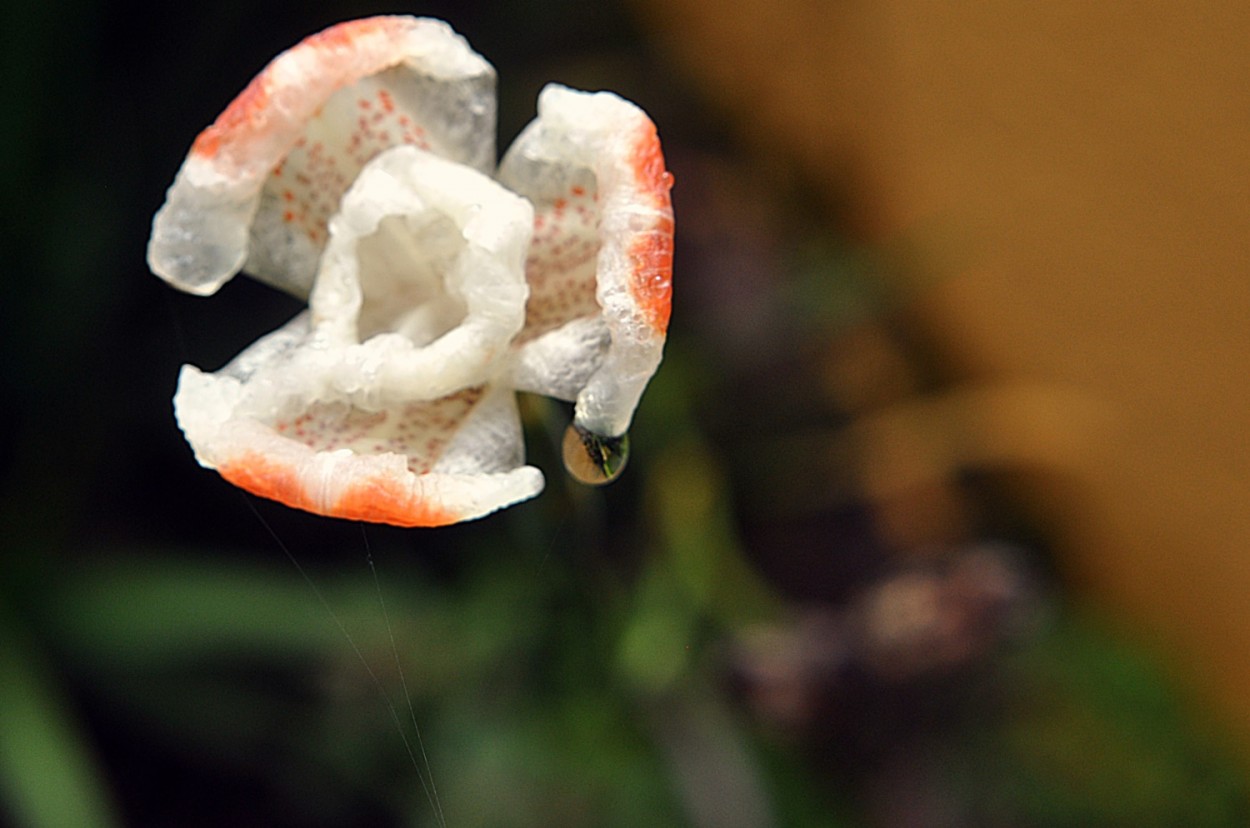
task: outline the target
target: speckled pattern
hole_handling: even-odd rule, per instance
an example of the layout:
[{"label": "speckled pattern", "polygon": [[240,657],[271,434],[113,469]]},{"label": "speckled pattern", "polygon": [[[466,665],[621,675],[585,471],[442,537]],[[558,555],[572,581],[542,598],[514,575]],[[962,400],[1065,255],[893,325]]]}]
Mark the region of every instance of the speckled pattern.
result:
[{"label": "speckled pattern", "polygon": [[587,172],[561,196],[537,202],[532,246],[526,261],[526,277],[530,287],[530,296],[527,303],[525,329],[520,341],[529,340],[558,327],[571,320],[601,312],[595,298],[596,280],[596,257],[600,247],[598,194],[592,176]]},{"label": "speckled pattern", "polygon": [[341,403],[321,403],[312,405],[292,419],[280,419],[273,423],[274,430],[317,451],[349,450],[362,454],[394,453],[406,456],[409,470],[418,475],[430,471],[439,458],[442,451],[468,413],[482,399],[484,388],[470,388],[435,401],[411,403],[392,409],[369,411]]},{"label": "speckled pattern", "polygon": [[393,70],[362,80],[333,94],[316,116],[308,121],[303,133],[282,161],[273,170],[261,196],[267,204],[280,203],[282,221],[305,234],[316,245],[325,241],[328,218],[338,210],[341,197],[366,163],[383,150],[401,144],[410,144],[428,150],[430,146],[424,128],[415,122],[412,114],[399,105],[388,88]]}]

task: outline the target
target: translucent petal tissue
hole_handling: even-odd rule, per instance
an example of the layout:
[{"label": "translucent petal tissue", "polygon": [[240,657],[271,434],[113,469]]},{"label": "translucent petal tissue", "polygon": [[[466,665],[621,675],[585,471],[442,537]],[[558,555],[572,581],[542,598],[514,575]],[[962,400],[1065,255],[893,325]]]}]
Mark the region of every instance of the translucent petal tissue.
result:
[{"label": "translucent petal tissue", "polygon": [[574,402],[574,424],[588,446],[621,445],[648,380],[660,364],[669,316],[673,229],[670,186],[654,124],[638,107],[610,93],[584,93],[551,84],[540,94],[538,114],[494,170],[494,70],[443,22],[409,17],[378,17],[344,23],[308,38],[274,60],[196,140],[154,220],[148,259],[153,271],[180,290],[209,296],[241,270],[304,299],[309,308],[213,373],[184,365],[174,402],[176,417],[199,462],[246,490],[316,514],[408,526],[434,526],[479,517],[542,491],[542,473],[526,464],[515,394],[524,390]]}]

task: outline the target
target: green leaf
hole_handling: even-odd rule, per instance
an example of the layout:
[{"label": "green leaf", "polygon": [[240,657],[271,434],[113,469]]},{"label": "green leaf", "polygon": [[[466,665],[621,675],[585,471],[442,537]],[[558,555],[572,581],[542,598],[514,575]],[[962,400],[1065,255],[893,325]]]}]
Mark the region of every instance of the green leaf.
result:
[{"label": "green leaf", "polygon": [[112,826],[118,824],[110,797],[96,767],[94,756],[74,724],[72,714],[48,666],[30,641],[7,614],[0,614],[0,789],[17,824],[34,828],[69,826]]}]

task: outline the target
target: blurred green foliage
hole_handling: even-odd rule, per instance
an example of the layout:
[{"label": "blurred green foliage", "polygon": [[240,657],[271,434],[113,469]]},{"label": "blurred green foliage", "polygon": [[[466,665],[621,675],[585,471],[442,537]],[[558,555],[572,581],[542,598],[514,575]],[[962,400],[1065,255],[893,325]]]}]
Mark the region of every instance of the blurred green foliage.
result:
[{"label": "blurred green foliage", "polygon": [[[724,126],[683,89],[616,4],[428,4],[420,12],[446,17],[500,68],[503,136],[521,127],[544,80],[613,88],[643,103],[661,125],[678,183],[678,293],[669,353],[636,418],[631,468],[607,491],[584,490],[559,479],[557,446],[568,412],[533,399],[525,407],[532,461],[550,472],[543,497],[472,525],[424,533],[346,526],[246,500],[192,462],[168,409],[179,362],[216,366],[293,311],[286,299],[239,280],[210,305],[172,294],[145,271],[146,226],[192,137],[269,57],[314,29],[373,10],[360,3],[186,5],[74,1],[5,7],[5,98],[0,132],[10,264],[0,321],[4,349],[0,577],[0,812],[11,825],[375,825],[814,826],[876,824],[1003,824],[1243,825],[1249,820],[1245,777],[1215,730],[1168,686],[1152,663],[1066,608],[1061,584],[1035,579],[1044,619],[947,669],[891,678],[858,645],[861,599],[905,569],[855,502],[790,496],[813,488],[805,469],[852,414],[823,397],[820,361],[856,325],[895,331],[899,283],[882,281],[878,255],[829,236],[819,207],[782,180],[744,194],[723,182],[757,181],[750,160],[734,154]],[[784,657],[813,606],[829,616],[835,635],[816,639],[820,667],[745,681],[741,643],[771,629]],[[851,495],[859,470],[850,456],[835,476]],[[969,540],[1013,524],[996,512]],[[1044,548],[1030,542],[1031,571],[1044,571]],[[924,369],[925,353],[899,351]]]}]

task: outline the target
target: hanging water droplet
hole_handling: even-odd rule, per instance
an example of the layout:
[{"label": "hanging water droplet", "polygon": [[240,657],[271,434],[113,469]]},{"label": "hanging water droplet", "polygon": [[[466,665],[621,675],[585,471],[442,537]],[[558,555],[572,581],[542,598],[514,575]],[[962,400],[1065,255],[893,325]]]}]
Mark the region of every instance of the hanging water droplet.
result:
[{"label": "hanging water droplet", "polygon": [[595,486],[607,484],[617,478],[627,463],[629,452],[629,439],[627,433],[616,437],[606,437],[587,430],[574,423],[569,425],[564,435],[562,447],[563,460],[567,471],[572,477],[583,484]]}]

